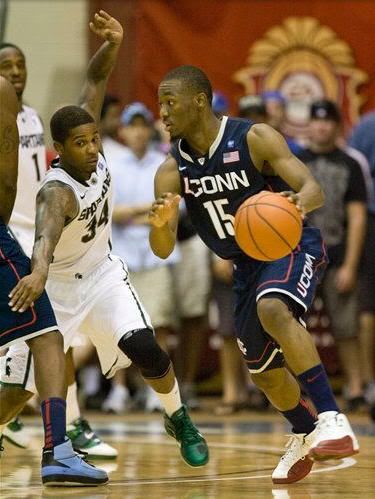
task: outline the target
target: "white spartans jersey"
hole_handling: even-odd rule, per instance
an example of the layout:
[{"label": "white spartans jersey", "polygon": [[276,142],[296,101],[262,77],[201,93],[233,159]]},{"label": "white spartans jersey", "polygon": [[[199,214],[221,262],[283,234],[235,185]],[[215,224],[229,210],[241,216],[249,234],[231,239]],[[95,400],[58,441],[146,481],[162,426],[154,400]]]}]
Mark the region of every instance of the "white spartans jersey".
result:
[{"label": "white spartans jersey", "polygon": [[35,212],[36,196],[39,189],[47,168],[46,159],[46,151],[44,143],[44,132],[43,125],[36,111],[30,107],[23,105],[22,110],[18,113],[17,122],[20,142],[19,149],[18,172],[17,193],[14,207],[9,225],[16,231],[25,229],[29,230],[33,238],[35,222]]},{"label": "white spartans jersey", "polygon": [[58,167],[57,161],[47,173],[43,181],[42,185],[52,181],[58,181],[68,185],[74,191],[79,207],[78,214],[64,229],[54,252],[53,260],[49,270],[49,278],[60,277],[73,277],[80,278],[94,269],[110,255],[110,248],[112,207],[112,195],[111,176],[104,157],[100,154],[96,170],[92,175],[89,181],[84,185],[74,179],[64,170]]}]

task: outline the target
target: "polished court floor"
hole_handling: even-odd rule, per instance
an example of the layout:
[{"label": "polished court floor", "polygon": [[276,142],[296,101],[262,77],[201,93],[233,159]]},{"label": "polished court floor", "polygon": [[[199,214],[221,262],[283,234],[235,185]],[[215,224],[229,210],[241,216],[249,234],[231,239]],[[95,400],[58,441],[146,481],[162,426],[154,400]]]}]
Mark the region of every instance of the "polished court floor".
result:
[{"label": "polished court floor", "polygon": [[208,411],[192,415],[207,439],[210,447],[210,462],[206,467],[197,469],[189,467],[181,460],[177,444],[164,433],[161,415],[146,415],[139,413],[122,416],[90,414],[89,419],[93,427],[110,443],[119,449],[119,457],[116,461],[96,462],[110,473],[110,484],[95,488],[42,488],[39,474],[40,450],[42,443],[42,432],[39,419],[35,417],[24,418],[33,436],[30,449],[26,451],[7,444],[1,460],[1,480],[0,495],[1,499],[20,498],[33,499],[51,497],[57,499],[65,497],[95,499],[149,499],[185,499],[290,498],[309,499],[346,498],[375,499],[375,424],[370,422],[365,414],[351,418],[360,441],[362,451],[357,456],[314,466],[312,473],[301,482],[287,486],[276,486],[272,484],[270,476],[287,440],[286,435],[288,428],[277,414],[246,413],[223,418],[212,416]]}]

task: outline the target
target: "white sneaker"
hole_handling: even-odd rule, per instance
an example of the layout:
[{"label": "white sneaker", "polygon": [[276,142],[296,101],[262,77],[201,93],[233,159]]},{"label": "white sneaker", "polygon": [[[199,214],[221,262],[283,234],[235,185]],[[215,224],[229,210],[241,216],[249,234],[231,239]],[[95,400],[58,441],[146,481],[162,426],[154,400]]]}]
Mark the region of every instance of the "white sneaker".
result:
[{"label": "white sneaker", "polygon": [[316,429],[309,434],[292,434],[286,445],[286,452],[281,458],[277,466],[272,474],[272,481],[276,484],[286,484],[293,483],[302,479],[309,474],[313,465],[313,461],[308,455],[311,443],[315,437]]},{"label": "white sneaker", "polygon": [[333,411],[327,411],[318,415],[317,429],[313,432],[315,436],[309,451],[309,457],[316,460],[338,459],[351,456],[359,452],[359,443],[355,436],[348,420],[344,414]]},{"label": "white sneaker", "polygon": [[4,427],[3,432],[3,437],[11,443],[16,446],[24,449],[28,447],[30,443],[30,436],[28,431],[24,428],[24,424],[21,422],[19,418],[16,418],[10,422]]}]

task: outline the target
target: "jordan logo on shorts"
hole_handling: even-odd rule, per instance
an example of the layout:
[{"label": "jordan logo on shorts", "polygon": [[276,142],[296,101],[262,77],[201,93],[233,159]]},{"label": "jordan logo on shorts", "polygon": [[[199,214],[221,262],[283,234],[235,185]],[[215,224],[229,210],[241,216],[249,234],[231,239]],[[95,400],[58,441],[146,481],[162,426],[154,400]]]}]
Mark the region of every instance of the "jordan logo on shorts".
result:
[{"label": "jordan logo on shorts", "polygon": [[247,348],[246,348],[241,340],[237,338],[237,340],[238,346],[243,355],[246,355],[247,353]]},{"label": "jordan logo on shorts", "polygon": [[306,259],[299,282],[297,284],[297,290],[302,297],[306,297],[307,291],[311,284],[311,278],[314,276],[313,263],[316,258],[311,255],[306,254]]}]

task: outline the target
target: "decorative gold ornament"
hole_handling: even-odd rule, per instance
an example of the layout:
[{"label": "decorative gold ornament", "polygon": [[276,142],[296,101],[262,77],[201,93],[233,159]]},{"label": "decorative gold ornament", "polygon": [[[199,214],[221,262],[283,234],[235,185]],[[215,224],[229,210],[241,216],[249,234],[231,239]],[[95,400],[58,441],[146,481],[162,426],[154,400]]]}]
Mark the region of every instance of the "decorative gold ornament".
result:
[{"label": "decorative gold ornament", "polygon": [[344,111],[344,116],[349,123],[353,123],[358,119],[359,111],[364,99],[358,92],[358,86],[369,80],[367,74],[356,67],[353,53],[349,45],[338,37],[332,29],[321,24],[315,17],[288,17],[280,25],[273,27],[265,33],[264,37],[253,44],[250,48],[246,66],[235,73],[232,79],[243,85],[245,94],[256,94],[270,90],[279,90],[288,102],[286,111],[289,131],[292,135],[300,135],[306,125],[310,103],[314,100],[325,97],[337,102]]}]

